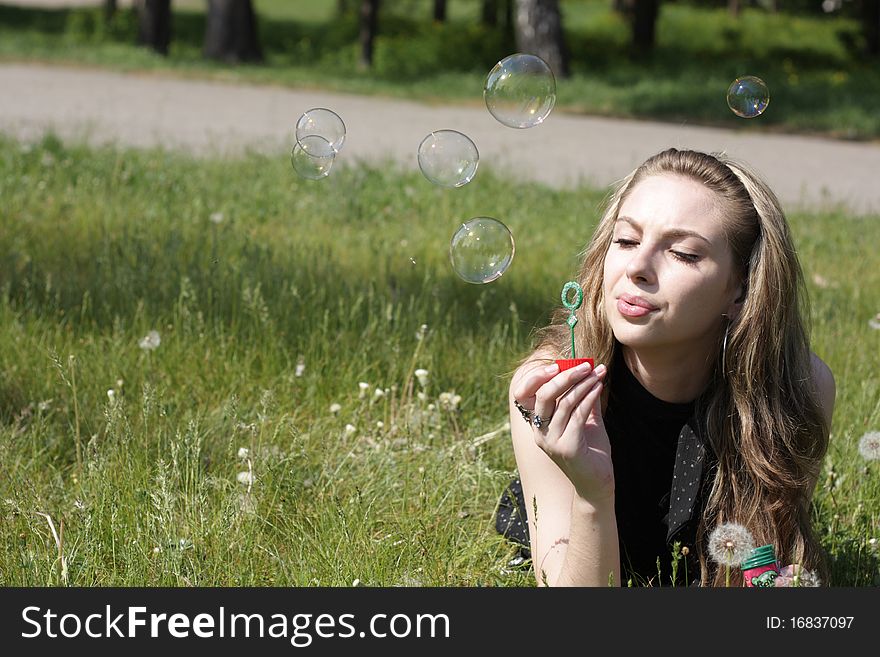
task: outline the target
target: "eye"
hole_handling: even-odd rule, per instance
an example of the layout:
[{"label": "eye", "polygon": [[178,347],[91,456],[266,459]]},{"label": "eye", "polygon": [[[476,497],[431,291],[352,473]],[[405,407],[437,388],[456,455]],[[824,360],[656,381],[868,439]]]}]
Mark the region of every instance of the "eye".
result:
[{"label": "eye", "polygon": [[675,258],[681,261],[689,264],[693,264],[700,260],[700,255],[691,254],[675,251],[671,251],[671,252]]},{"label": "eye", "polygon": [[620,245],[621,248],[627,248],[633,246],[637,244],[635,241],[622,238],[620,238],[612,241],[614,242],[612,243]]}]

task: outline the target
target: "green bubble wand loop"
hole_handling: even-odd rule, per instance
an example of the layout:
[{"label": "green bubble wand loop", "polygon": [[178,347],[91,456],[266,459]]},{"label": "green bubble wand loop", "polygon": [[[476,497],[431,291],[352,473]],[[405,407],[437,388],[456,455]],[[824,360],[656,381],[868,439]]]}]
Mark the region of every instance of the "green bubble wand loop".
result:
[{"label": "green bubble wand loop", "polygon": [[[568,281],[562,289],[561,299],[564,307],[570,310],[570,313],[567,322],[570,329],[571,337],[571,358],[576,359],[575,338],[574,328],[578,321],[575,313],[580,307],[583,301],[583,291],[580,285],[575,281]],[[573,300],[569,301],[569,292],[575,291]]]}]

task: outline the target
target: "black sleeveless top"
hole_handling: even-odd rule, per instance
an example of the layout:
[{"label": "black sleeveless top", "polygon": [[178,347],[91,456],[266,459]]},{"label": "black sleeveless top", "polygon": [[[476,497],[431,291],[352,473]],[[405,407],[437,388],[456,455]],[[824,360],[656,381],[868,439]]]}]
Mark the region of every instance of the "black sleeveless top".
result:
[{"label": "black sleeveless top", "polygon": [[[696,531],[705,494],[711,484],[711,451],[702,437],[706,434],[694,415],[695,403],[676,404],[657,399],[641,385],[624,362],[622,351],[618,346],[610,374],[608,403],[603,418],[610,442],[615,478],[615,510],[619,539],[622,585],[645,586],[669,586],[672,581],[672,546],[675,540],[688,547],[689,555],[678,562],[676,585],[685,585],[699,579],[699,565],[695,550]],[[510,565],[527,564],[530,557],[525,507],[520,482],[516,479],[503,493],[496,516],[496,530],[520,545],[519,554]]]}]

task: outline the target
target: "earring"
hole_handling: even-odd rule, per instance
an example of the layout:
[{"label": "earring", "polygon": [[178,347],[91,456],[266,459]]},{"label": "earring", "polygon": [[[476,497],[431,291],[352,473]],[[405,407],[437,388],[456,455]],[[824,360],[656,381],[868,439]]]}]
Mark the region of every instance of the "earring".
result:
[{"label": "earring", "polygon": [[728,334],[730,325],[730,321],[726,314],[721,315],[727,319],[724,335],[722,347],[722,375],[725,379],[727,377],[726,356],[726,351],[728,338]]}]

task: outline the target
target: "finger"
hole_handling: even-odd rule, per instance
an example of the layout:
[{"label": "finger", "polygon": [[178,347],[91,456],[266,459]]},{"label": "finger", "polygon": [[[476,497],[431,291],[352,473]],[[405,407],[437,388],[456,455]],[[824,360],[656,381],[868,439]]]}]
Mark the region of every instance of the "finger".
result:
[{"label": "finger", "polygon": [[555,363],[548,365],[544,365],[533,367],[522,377],[517,385],[512,391],[514,398],[518,400],[527,408],[531,410],[534,406],[533,401],[535,397],[536,391],[554,377],[559,372],[559,366]]},{"label": "finger", "polygon": [[589,375],[592,369],[589,363],[584,363],[565,371],[553,377],[538,389],[535,393],[535,401],[534,412],[542,417],[551,417],[555,411],[558,399],[575,384],[582,380]]},{"label": "finger", "polygon": [[552,419],[551,426],[555,433],[561,434],[568,425],[572,418],[572,414],[582,405],[583,401],[592,390],[601,383],[598,373],[592,371],[585,379],[577,383],[561,396],[558,402]]},{"label": "finger", "polygon": [[604,385],[602,381],[597,381],[596,385],[587,393],[572,414],[572,421],[577,423],[580,426],[586,426],[590,421],[599,426],[604,426],[604,423],[601,412],[601,395]]}]

